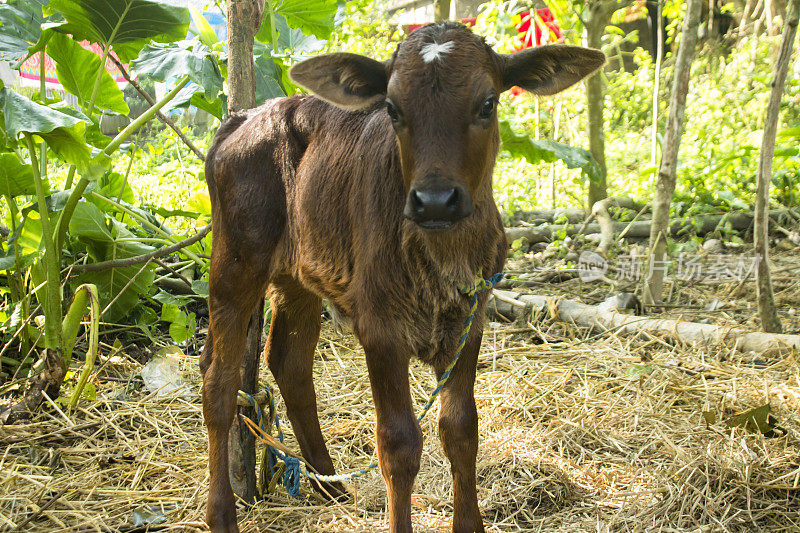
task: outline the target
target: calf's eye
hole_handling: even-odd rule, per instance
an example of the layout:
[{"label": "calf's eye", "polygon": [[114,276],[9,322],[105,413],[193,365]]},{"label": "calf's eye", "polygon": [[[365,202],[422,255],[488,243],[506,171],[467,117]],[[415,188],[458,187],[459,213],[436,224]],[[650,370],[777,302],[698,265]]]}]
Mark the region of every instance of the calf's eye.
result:
[{"label": "calf's eye", "polygon": [[490,118],[494,112],[497,104],[497,97],[490,97],[485,100],[482,104],[479,113],[479,117],[483,119]]},{"label": "calf's eye", "polygon": [[398,122],[400,118],[397,110],[395,107],[391,102],[387,101],[386,103],[386,107],[387,113],[392,121],[394,123]]}]

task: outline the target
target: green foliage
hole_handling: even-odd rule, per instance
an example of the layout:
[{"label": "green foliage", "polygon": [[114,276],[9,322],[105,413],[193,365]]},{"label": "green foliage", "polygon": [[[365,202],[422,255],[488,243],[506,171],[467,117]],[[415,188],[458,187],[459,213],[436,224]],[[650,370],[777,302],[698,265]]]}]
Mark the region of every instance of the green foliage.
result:
[{"label": "green foliage", "polygon": [[210,48],[197,41],[183,40],[167,44],[153,43],[146,46],[142,49],[137,59],[131,62],[131,69],[139,74],[148,76],[155,81],[166,82],[171,79],[178,79],[186,75],[202,90],[207,101],[213,101],[222,90],[223,81],[221,73]]},{"label": "green foliage", "polygon": [[123,93],[105,69],[101,67],[100,58],[93,52],[85,49],[77,42],[65,35],[56,33],[51,36],[47,45],[47,54],[56,61],[57,78],[66,91],[76,96],[81,104],[85,105],[91,100],[95,81],[99,74],[100,80],[95,102],[100,108],[127,115],[129,109],[123,98]]},{"label": "green foliage", "polygon": [[84,121],[71,115],[41,104],[32,101],[7,88],[1,88],[0,93],[0,109],[2,109],[6,135],[13,141],[18,141],[21,134],[26,133],[35,134],[45,140],[50,148],[66,161],[84,168],[88,165],[91,150],[84,140],[86,125]]},{"label": "green foliage", "polygon": [[0,194],[8,198],[24,195],[31,195],[35,194],[35,188],[33,172],[31,165],[27,163],[23,163],[15,153],[0,153]]},{"label": "green foliage", "polygon": [[299,30],[304,33],[312,35],[321,39],[327,39],[331,34],[334,28],[334,17],[338,8],[336,0],[279,0],[275,2],[269,0],[272,4],[274,13],[283,17],[288,25]]},{"label": "green foliage", "polygon": [[52,17],[43,17],[42,7],[47,4],[46,0],[11,0],[6,3],[0,4],[0,42],[0,59],[8,61],[14,64],[22,57],[28,55],[39,41],[42,33],[41,25],[52,20]]},{"label": "green foliage", "polygon": [[190,15],[187,9],[163,3],[146,0],[82,0],[78,2],[74,0],[51,0],[48,8],[59,11],[68,23],[57,30],[71,35],[76,40],[87,40],[105,45],[104,48],[111,48],[122,61],[126,62],[136,58],[140,50],[152,40],[164,43],[180,40],[186,36],[190,19]]},{"label": "green foliage", "polygon": [[548,140],[541,140],[533,139],[526,135],[520,135],[515,133],[507,121],[501,120],[499,124],[500,136],[503,149],[508,151],[512,156],[525,158],[529,164],[536,165],[543,162],[552,163],[559,160],[565,163],[568,169],[581,169],[590,180],[600,180],[601,172],[598,164],[587,150]]}]

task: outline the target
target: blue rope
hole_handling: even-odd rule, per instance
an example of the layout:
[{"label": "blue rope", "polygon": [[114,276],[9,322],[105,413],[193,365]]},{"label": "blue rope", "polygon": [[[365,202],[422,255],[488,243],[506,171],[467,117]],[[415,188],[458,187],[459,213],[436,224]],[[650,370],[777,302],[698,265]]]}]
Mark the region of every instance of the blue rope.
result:
[{"label": "blue rope", "polygon": [[[279,460],[284,462],[285,468],[281,481],[290,496],[295,497],[299,496],[299,490],[301,474],[313,480],[320,482],[342,482],[360,477],[379,467],[378,463],[373,463],[354,471],[345,474],[325,475],[312,472],[302,465],[300,460],[296,457],[291,456],[268,444],[268,456],[270,477],[274,475]],[[458,346],[454,357],[448,365],[431,393],[428,401],[424,406],[417,417],[417,421],[422,421],[434,403],[450,376],[459,359],[467,340],[477,306],[478,294],[495,286],[504,277],[504,273],[500,272],[485,280],[479,270],[474,283],[467,285],[457,285],[459,292],[470,298],[470,312],[466,320]],[[241,390],[237,394],[249,403],[253,408],[256,414],[256,421],[260,430],[268,435],[268,427],[262,409],[251,395]],[[274,424],[276,428],[279,442],[283,443],[284,437],[279,421],[279,417],[275,414]],[[275,413],[274,397],[270,388],[264,387],[269,401],[271,413]],[[256,432],[251,429],[255,436],[263,440]]]}]

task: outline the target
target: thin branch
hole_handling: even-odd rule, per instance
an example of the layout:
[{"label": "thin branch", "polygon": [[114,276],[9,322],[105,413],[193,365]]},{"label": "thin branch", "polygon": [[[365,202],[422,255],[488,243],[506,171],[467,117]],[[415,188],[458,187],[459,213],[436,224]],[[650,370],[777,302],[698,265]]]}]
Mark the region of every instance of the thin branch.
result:
[{"label": "thin branch", "polygon": [[179,272],[166,263],[160,260],[161,259],[152,259],[155,263],[173,274],[186,284],[190,288],[192,288],[192,282],[187,278]]},{"label": "thin branch", "polygon": [[[170,118],[164,115],[161,111],[157,111],[156,116],[165,124],[171,128],[201,161],[205,161],[205,156],[174,123]],[[120,71],[125,79],[126,79],[152,107],[156,103],[151,96],[145,91],[141,87],[137,82],[132,79],[122,64],[113,54],[109,54],[109,58],[113,61]]]},{"label": "thin branch", "polygon": [[208,234],[211,229],[211,223],[202,229],[195,235],[172,245],[161,248],[150,253],[127,258],[75,266],[72,271],[77,274],[88,272],[106,270],[112,268],[128,267],[137,264],[154,260],[169,255],[178,251],[199,241]]}]

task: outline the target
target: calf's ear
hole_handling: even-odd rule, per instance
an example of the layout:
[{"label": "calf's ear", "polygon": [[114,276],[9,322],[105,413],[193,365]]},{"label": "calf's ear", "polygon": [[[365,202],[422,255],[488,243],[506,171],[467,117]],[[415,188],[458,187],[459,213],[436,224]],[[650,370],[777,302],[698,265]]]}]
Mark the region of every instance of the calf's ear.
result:
[{"label": "calf's ear", "polygon": [[349,110],[359,110],[385,98],[387,85],[386,65],[361,55],[346,53],[334,53],[314,57],[294,65],[289,72],[290,78],[296,83],[306,88],[321,98],[338,107]]},{"label": "calf's ear", "polygon": [[538,95],[553,95],[571,86],[598,69],[605,63],[605,56],[600,50],[568,45],[546,45],[524,50],[515,54],[501,55],[503,68],[502,77],[504,91],[516,85]]}]

